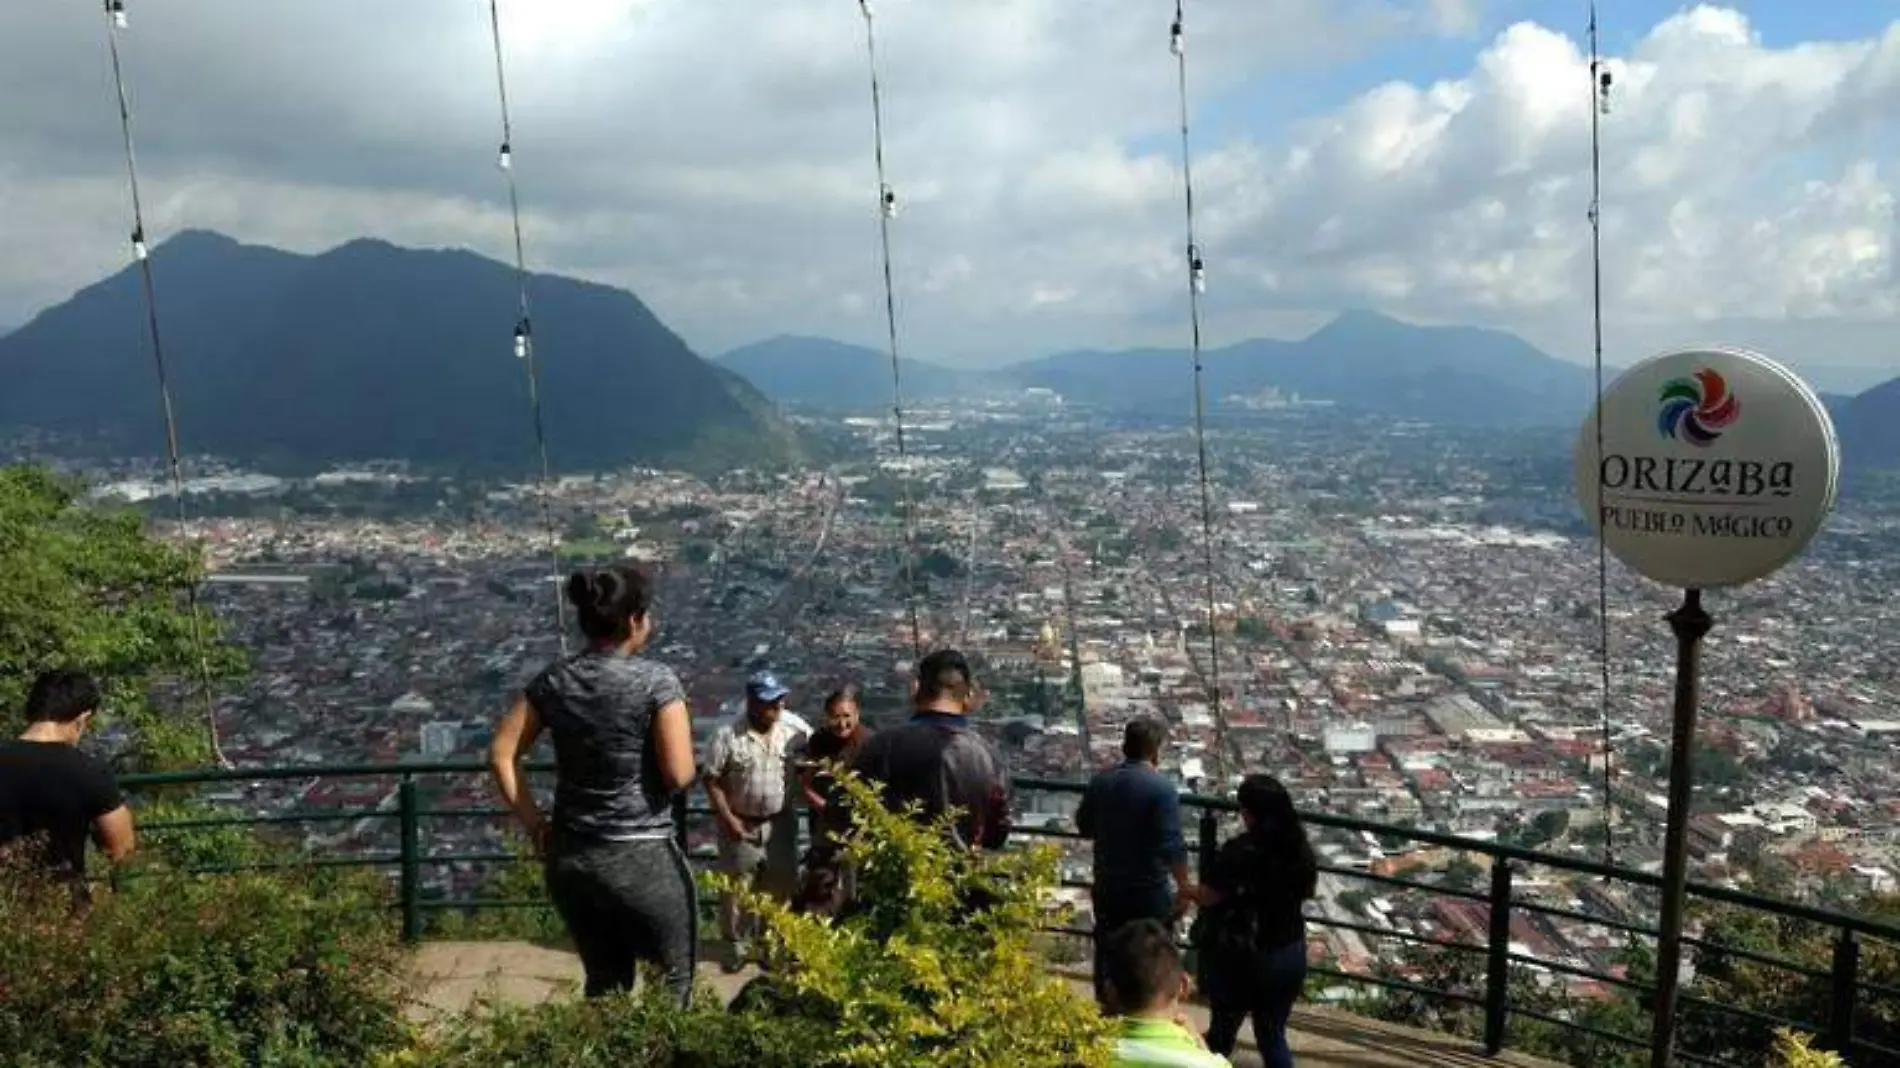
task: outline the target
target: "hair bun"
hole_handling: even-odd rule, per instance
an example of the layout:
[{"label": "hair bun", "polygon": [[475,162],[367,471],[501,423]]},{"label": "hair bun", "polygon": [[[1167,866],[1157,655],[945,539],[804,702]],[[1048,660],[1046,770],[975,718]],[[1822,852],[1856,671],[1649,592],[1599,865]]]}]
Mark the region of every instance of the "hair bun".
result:
[{"label": "hair bun", "polygon": [[594,585],[593,592],[593,602],[596,609],[604,615],[611,614],[622,593],[622,580],[618,574],[609,569],[595,572],[593,576]]},{"label": "hair bun", "polygon": [[570,576],[566,585],[566,594],[569,601],[578,608],[591,606],[594,602],[594,590],[590,575],[578,571]]}]

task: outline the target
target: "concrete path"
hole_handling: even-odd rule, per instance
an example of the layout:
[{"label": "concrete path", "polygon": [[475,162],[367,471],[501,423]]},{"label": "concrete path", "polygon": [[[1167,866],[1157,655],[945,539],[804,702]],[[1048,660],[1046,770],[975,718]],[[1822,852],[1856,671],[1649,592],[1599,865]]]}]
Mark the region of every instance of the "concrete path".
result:
[{"label": "concrete path", "polygon": [[[422,945],[415,955],[416,998],[415,1019],[422,1024],[444,1013],[461,1013],[484,999],[508,1004],[531,1005],[577,993],[582,971],[574,954],[516,942],[435,942]],[[1475,1044],[1458,1038],[1391,1025],[1322,1007],[1302,1007],[1294,1013],[1292,1043],[1301,1068],[1551,1068],[1548,1063],[1510,1054],[1488,1059]],[[750,970],[728,977],[714,964],[703,964],[700,980],[729,1001],[757,972]],[[1259,1068],[1261,1063],[1248,1032],[1243,1032],[1242,1048],[1234,1060],[1238,1068]],[[1205,1026],[1205,1011],[1196,1005],[1188,1010],[1199,1026]],[[1080,991],[1087,993],[1087,980],[1070,978]]]}]

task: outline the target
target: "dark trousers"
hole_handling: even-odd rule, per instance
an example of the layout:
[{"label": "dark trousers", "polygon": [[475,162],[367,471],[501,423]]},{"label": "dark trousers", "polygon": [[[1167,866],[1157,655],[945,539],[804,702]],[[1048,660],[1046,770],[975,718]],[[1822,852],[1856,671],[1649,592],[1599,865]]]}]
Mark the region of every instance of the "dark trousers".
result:
[{"label": "dark trousers", "polygon": [[1252,1015],[1255,1039],[1267,1068],[1292,1068],[1293,1060],[1286,1033],[1290,1011],[1302,992],[1307,966],[1307,947],[1304,938],[1236,960],[1213,962],[1220,981],[1208,984],[1206,991],[1210,1001],[1211,1023],[1206,1039],[1210,1051],[1225,1056],[1232,1056],[1242,1023]]},{"label": "dark trousers", "polygon": [[672,838],[619,842],[577,839],[558,834],[544,869],[550,897],[568,929],[585,969],[585,996],[592,997],[633,988],[639,962],[656,963],[664,973],[664,981],[683,1007],[690,1001],[695,964],[698,911],[695,886],[684,856]]},{"label": "dark trousers", "polygon": [[1173,932],[1173,896],[1170,886],[1161,886],[1103,891],[1099,889],[1092,895],[1094,959],[1093,976],[1097,1000],[1106,1010],[1115,1011],[1110,1005],[1104,970],[1104,947],[1109,937],[1126,924],[1143,920],[1153,920]]}]

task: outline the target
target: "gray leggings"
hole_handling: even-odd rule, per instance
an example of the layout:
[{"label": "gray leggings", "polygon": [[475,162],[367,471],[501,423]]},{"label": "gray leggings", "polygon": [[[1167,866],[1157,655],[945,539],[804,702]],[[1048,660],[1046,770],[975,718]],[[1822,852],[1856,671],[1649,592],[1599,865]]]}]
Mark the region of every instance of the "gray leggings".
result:
[{"label": "gray leggings", "polygon": [[549,895],[568,929],[586,971],[585,995],[593,997],[634,987],[637,963],[652,962],[662,969],[666,984],[684,1007],[690,1000],[695,964],[698,910],[695,885],[684,855],[672,838],[617,842],[557,835],[545,868]]}]

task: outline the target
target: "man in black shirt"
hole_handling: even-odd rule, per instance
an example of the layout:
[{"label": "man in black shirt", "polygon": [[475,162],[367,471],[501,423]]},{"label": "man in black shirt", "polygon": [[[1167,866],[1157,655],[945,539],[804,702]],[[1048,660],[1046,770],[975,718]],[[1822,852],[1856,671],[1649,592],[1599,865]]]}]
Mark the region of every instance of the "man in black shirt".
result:
[{"label": "man in black shirt", "polygon": [[0,743],[0,853],[24,849],[23,859],[38,865],[58,879],[73,881],[82,900],[88,837],[113,861],[118,861],[132,852],[135,842],[132,816],[107,766],[76,747],[100,703],[99,687],[88,675],[70,671],[51,671],[36,678],[27,701],[27,727],[17,740]]},{"label": "man in black shirt", "polygon": [[916,802],[924,819],[934,820],[946,812],[956,810],[955,834],[960,846],[1002,849],[1011,829],[1011,789],[1004,761],[992,745],[972,729],[969,716],[983,701],[968,662],[961,653],[946,649],[930,654],[918,665],[913,718],[902,726],[877,733],[864,744],[853,763],[853,770],[880,788],[885,805],[893,811]]}]

